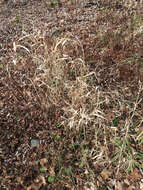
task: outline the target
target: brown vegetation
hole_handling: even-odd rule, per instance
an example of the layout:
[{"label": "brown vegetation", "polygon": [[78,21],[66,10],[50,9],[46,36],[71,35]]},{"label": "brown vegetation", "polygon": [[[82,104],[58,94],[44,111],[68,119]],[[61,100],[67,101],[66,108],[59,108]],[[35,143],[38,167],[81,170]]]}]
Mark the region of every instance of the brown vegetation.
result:
[{"label": "brown vegetation", "polygon": [[30,0],[25,2],[8,0],[1,3],[0,10],[0,122],[0,189],[17,190],[30,190],[34,189],[41,190],[47,189],[54,190],[76,189],[80,190],[109,190],[113,189],[124,190],[142,189],[143,167],[143,78],[143,3],[135,1],[81,1],[46,1]]}]

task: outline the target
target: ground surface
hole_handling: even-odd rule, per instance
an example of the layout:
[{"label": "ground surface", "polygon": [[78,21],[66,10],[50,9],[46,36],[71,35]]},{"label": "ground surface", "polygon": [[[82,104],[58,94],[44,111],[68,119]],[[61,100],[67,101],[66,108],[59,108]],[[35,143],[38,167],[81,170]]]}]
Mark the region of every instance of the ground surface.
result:
[{"label": "ground surface", "polygon": [[33,189],[67,190],[73,189],[84,190],[131,190],[135,189],[142,190],[143,186],[142,180],[143,176],[143,87],[143,6],[141,2],[131,1],[101,1],[90,3],[86,1],[61,1],[61,4],[44,0],[14,1],[1,1],[0,8],[0,188],[4,190]]}]

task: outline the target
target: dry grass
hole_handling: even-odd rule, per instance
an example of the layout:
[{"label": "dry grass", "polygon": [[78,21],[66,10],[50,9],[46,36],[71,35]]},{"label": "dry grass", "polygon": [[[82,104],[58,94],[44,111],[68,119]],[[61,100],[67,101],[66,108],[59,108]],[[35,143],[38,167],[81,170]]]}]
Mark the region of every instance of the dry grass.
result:
[{"label": "dry grass", "polygon": [[[143,66],[142,61],[143,46],[142,35],[143,19],[140,11],[142,5],[132,4],[129,8],[126,1],[120,5],[127,7],[122,11],[116,12],[114,3],[112,3],[113,9],[108,10],[109,1],[103,2],[102,7],[99,17],[96,18],[97,27],[94,32],[96,35],[91,34],[88,38],[81,38],[69,32],[60,36],[50,37],[36,30],[32,33],[23,35],[16,41],[12,43],[10,60],[13,61],[4,65],[0,63],[2,74],[2,98],[0,102],[2,118],[6,117],[7,121],[3,119],[0,122],[2,127],[6,127],[9,134],[4,136],[4,132],[2,132],[2,138],[6,143],[9,138],[17,139],[17,132],[15,136],[13,131],[20,130],[23,135],[20,140],[19,151],[15,150],[14,155],[22,150],[22,143],[26,142],[35,137],[42,141],[40,146],[33,149],[28,147],[28,142],[25,146],[27,147],[26,153],[22,152],[24,158],[18,157],[18,159],[25,164],[26,169],[20,169],[25,166],[19,166],[20,175],[17,171],[12,172],[15,177],[13,182],[8,179],[12,174],[5,174],[4,169],[8,173],[8,168],[3,169],[1,180],[1,187],[11,189],[20,187],[24,189],[91,189],[119,189],[119,180],[130,179],[130,173],[134,174],[131,180],[140,182],[141,176],[136,179],[135,167],[142,172],[143,166],[143,131],[142,127],[143,119],[143,98],[142,70]],[[33,177],[34,174],[30,173],[34,166],[38,176]],[[4,89],[6,79],[8,94]],[[14,128],[10,128],[11,120]],[[5,104],[9,104],[6,111]],[[9,149],[11,155],[12,144]],[[107,21],[107,15],[111,16]],[[133,6],[138,9],[134,11]],[[3,157],[8,160],[7,156]],[[82,32],[82,28],[78,30]],[[6,175],[6,179],[2,178]]]}]

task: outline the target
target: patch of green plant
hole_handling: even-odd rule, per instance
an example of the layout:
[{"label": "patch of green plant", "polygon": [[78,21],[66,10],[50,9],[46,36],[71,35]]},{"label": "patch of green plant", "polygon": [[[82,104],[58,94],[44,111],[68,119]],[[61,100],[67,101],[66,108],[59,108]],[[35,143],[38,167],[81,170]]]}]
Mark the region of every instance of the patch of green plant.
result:
[{"label": "patch of green plant", "polygon": [[99,190],[107,190],[109,189],[105,186],[101,186],[103,187],[99,187]]},{"label": "patch of green plant", "polygon": [[20,18],[17,14],[15,17],[15,20],[14,20],[16,24],[20,24],[21,22]]},{"label": "patch of green plant", "polygon": [[57,6],[57,1],[50,1],[49,7],[50,5],[51,8],[55,8],[56,4]]},{"label": "patch of green plant", "polygon": [[85,145],[81,145],[81,149],[82,159],[80,164],[79,167],[82,168],[85,166],[86,162],[86,158],[87,154],[86,156],[86,150],[87,150]]},{"label": "patch of green plant", "polygon": [[4,66],[0,61],[0,69],[3,69],[4,67]]},{"label": "patch of green plant", "polygon": [[69,77],[74,78],[76,78],[76,74],[75,71],[71,71],[69,72],[68,73]]},{"label": "patch of green plant", "polygon": [[61,33],[61,31],[59,30],[55,30],[52,34],[52,36],[54,36],[58,37]]},{"label": "patch of green plant", "polygon": [[60,140],[58,139],[62,138],[58,135],[56,135],[56,139]]},{"label": "patch of green plant", "polygon": [[142,26],[143,21],[141,15],[137,15],[135,21],[135,25],[137,28],[140,24],[140,22]]},{"label": "patch of green plant", "polygon": [[70,165],[68,168],[64,169],[64,171],[65,175],[70,176],[72,176],[73,175],[72,168]]},{"label": "patch of green plant", "polygon": [[40,156],[41,153],[39,149],[37,149],[37,152]]},{"label": "patch of green plant", "polygon": [[78,132],[78,136],[81,137],[85,136],[84,135],[84,132],[82,128],[80,128]]},{"label": "patch of green plant", "polygon": [[132,21],[130,27],[132,30],[136,30],[140,25],[143,21],[142,20],[141,15],[137,15],[135,19],[133,20]]},{"label": "patch of green plant", "polygon": [[61,125],[59,124],[61,123],[57,122],[55,123],[56,127],[59,127]]},{"label": "patch of green plant", "polygon": [[53,176],[49,176],[48,178],[48,182],[51,183],[53,183],[55,181],[55,177]]},{"label": "patch of green plant", "polygon": [[45,169],[41,167],[40,170],[41,173],[45,173],[47,171]]},{"label": "patch of green plant", "polygon": [[53,87],[57,86],[56,85],[56,82],[53,80],[50,81],[50,86]]},{"label": "patch of green plant", "polygon": [[81,151],[83,155],[85,153],[86,149],[86,145],[82,145],[81,147],[82,147]]},{"label": "patch of green plant", "polygon": [[125,138],[125,144],[128,146],[130,146],[131,143],[129,138],[127,138],[129,137]]},{"label": "patch of green plant", "polygon": [[120,117],[116,117],[112,122],[112,126],[117,126],[120,120]]},{"label": "patch of green plant", "polygon": [[74,144],[70,144],[69,147],[70,149],[74,149]]},{"label": "patch of green plant", "polygon": [[138,126],[139,124],[139,122],[133,122],[133,126],[134,128]]},{"label": "patch of green plant", "polygon": [[128,170],[128,172],[133,172],[134,168],[135,168],[135,164],[136,165],[134,160],[133,159],[130,163]]},{"label": "patch of green plant", "polygon": [[71,149],[75,149],[79,147],[79,143],[73,143],[69,145],[70,150]]},{"label": "patch of green plant", "polygon": [[115,162],[115,164],[118,160],[120,156],[119,152],[118,154],[117,154],[112,158],[112,162]]},{"label": "patch of green plant", "polygon": [[143,151],[141,151],[143,150],[139,151],[135,157],[137,160],[143,160]]},{"label": "patch of green plant", "polygon": [[[139,141],[139,145],[143,145],[143,136]],[[141,135],[141,132],[140,133]]]},{"label": "patch of green plant", "polygon": [[136,156],[132,156],[128,158],[128,163],[127,161],[128,165],[127,172],[134,172],[132,171],[136,168],[135,167],[141,168],[141,164],[139,162],[135,157]]},{"label": "patch of green plant", "polygon": [[115,145],[119,145],[117,146],[122,147],[123,143],[121,139],[117,138],[119,139],[116,139],[115,143],[117,144]]},{"label": "patch of green plant", "polygon": [[[129,152],[130,154],[132,150],[131,147],[131,143],[129,138],[127,138],[129,137],[125,138],[124,142],[125,141],[124,143],[124,148],[125,152],[129,154]],[[119,139],[116,139],[116,144],[120,147],[122,147],[123,145],[123,140]]]}]

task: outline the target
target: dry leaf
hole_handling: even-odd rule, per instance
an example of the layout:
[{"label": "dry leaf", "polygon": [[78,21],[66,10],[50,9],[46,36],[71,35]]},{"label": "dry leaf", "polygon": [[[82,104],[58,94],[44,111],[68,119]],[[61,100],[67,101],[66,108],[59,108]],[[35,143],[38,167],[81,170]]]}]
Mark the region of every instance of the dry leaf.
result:
[{"label": "dry leaf", "polygon": [[136,167],[133,172],[128,175],[128,179],[134,182],[140,181],[142,178],[142,176],[140,172]]},{"label": "dry leaf", "polygon": [[54,167],[50,167],[49,170],[50,176],[55,176],[55,174]]},{"label": "dry leaf", "polygon": [[124,190],[123,187],[123,186],[121,182],[117,181],[116,185],[115,190]]},{"label": "dry leaf", "polygon": [[109,170],[105,169],[104,169],[101,174],[101,176],[105,179],[103,180],[107,180],[111,175],[111,172]]}]

